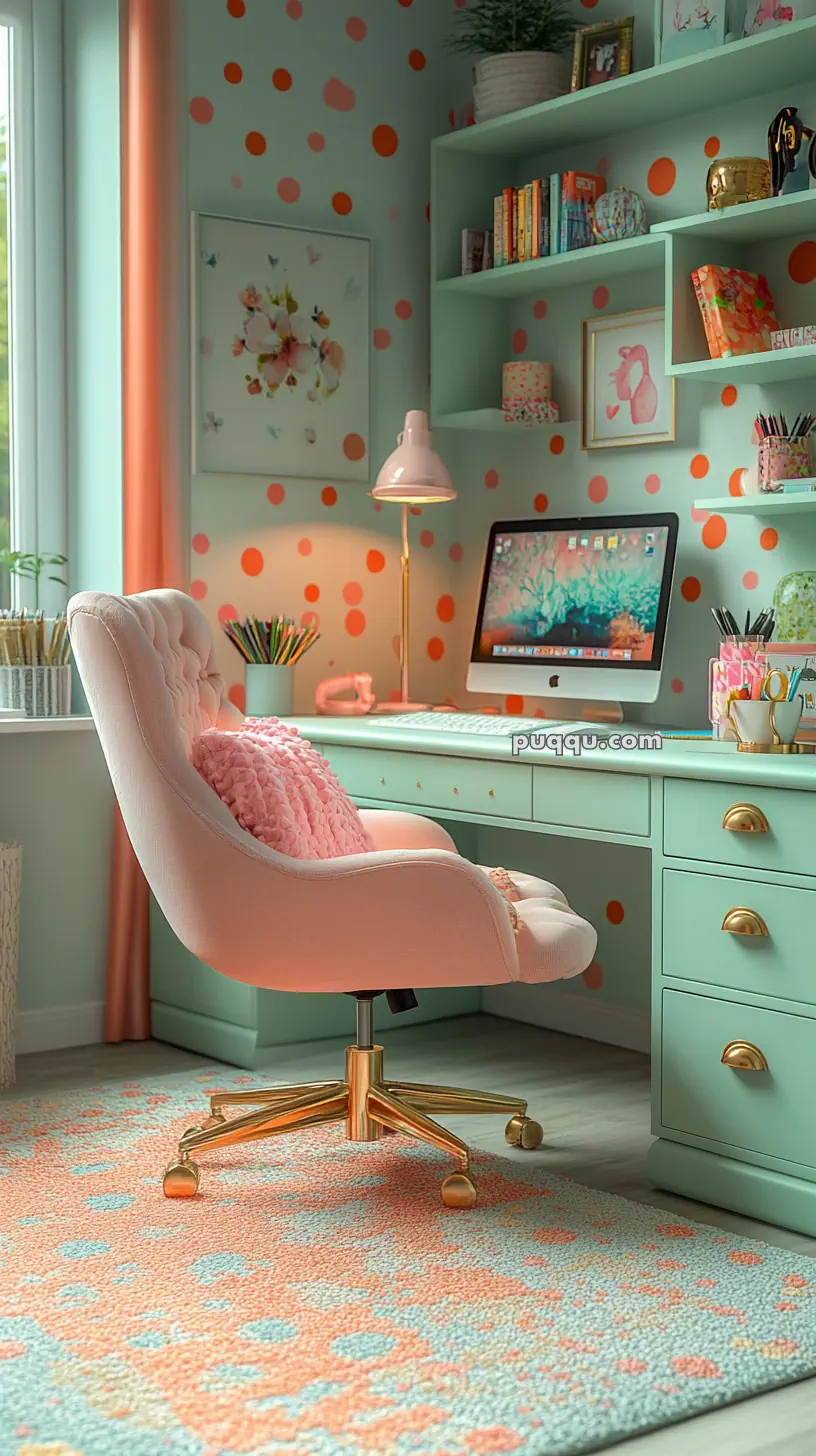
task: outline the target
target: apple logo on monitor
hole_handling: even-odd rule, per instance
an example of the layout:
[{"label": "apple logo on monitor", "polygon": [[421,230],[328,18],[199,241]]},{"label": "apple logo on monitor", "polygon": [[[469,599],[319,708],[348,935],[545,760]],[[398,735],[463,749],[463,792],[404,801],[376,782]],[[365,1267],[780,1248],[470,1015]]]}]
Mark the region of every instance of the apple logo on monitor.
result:
[{"label": "apple logo on monitor", "polygon": [[549,686],[552,688],[558,688],[559,684],[559,674],[555,674],[550,676],[549,681]]}]

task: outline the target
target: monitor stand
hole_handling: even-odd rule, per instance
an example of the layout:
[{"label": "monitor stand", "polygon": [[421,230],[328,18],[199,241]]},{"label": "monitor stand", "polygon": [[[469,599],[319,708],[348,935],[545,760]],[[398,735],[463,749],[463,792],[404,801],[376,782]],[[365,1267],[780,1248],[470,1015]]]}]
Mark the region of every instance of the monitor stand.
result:
[{"label": "monitor stand", "polygon": [[548,719],[562,723],[574,721],[583,723],[588,722],[603,724],[620,724],[623,720],[623,712],[621,703],[617,701],[609,701],[562,699],[539,699],[544,715],[544,722]]}]

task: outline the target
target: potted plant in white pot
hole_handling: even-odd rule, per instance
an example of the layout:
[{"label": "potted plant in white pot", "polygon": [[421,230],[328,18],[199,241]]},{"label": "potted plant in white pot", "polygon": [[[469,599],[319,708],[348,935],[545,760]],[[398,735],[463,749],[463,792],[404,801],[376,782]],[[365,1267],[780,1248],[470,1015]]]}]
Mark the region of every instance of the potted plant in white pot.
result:
[{"label": "potted plant in white pot", "polygon": [[451,49],[479,56],[474,72],[474,114],[477,123],[551,99],[569,91],[570,63],[567,52],[571,50],[576,24],[564,0],[469,0],[468,6],[457,11],[456,28],[449,41]]}]

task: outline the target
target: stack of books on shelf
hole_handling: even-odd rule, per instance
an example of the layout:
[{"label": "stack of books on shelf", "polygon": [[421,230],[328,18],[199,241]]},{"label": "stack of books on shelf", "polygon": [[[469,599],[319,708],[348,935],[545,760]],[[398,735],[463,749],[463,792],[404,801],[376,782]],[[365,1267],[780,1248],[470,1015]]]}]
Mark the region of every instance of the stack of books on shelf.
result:
[{"label": "stack of books on shelf", "polygon": [[575,170],[532,181],[521,188],[506,188],[494,201],[494,230],[481,232],[465,228],[462,233],[462,274],[468,274],[568,252],[594,245],[596,241],[592,224],[592,206],[606,189],[605,178]]}]

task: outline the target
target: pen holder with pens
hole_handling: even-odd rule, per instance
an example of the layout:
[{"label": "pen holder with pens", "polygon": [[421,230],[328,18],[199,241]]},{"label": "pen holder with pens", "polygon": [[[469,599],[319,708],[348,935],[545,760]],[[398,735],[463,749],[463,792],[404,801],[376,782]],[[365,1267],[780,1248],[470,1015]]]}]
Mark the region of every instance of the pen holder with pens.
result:
[{"label": "pen holder with pens", "polygon": [[767,674],[766,642],[762,637],[748,638],[726,637],[721,644],[719,657],[709,660],[709,715],[714,739],[735,741],[737,737],[733,721],[729,714],[729,694],[747,685],[750,692],[759,697],[762,682]]},{"label": "pen holder with pens", "polygon": [[793,700],[764,700],[748,701],[729,698],[727,713],[729,721],[733,727],[740,751],[749,752],[769,752],[794,746],[794,741],[802,715],[802,699],[798,697]]},{"label": "pen holder with pens", "polygon": [[759,446],[758,470],[760,493],[774,493],[782,491],[782,481],[809,478],[811,473],[810,446],[808,438],[792,438],[772,435],[761,439]]}]

